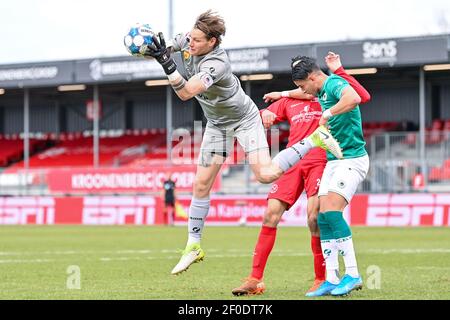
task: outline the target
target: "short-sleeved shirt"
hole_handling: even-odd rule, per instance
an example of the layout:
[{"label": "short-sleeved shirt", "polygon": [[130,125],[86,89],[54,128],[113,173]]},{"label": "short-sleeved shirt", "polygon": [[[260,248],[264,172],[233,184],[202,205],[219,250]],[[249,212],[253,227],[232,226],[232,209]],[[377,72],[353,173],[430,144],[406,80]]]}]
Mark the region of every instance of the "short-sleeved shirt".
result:
[{"label": "short-sleeved shirt", "polygon": [[[312,134],[317,129],[322,113],[321,106],[317,99],[311,100],[304,100],[284,97],[274,102],[266,109],[260,110],[261,114],[266,110],[273,112],[277,116],[273,124],[276,124],[284,121],[288,121],[290,126],[287,148]],[[320,148],[314,148],[306,154],[303,160],[315,160],[326,161],[326,154],[324,150]]]},{"label": "short-sleeved shirt", "polygon": [[200,56],[191,56],[189,53],[189,34],[178,34],[175,38],[170,41],[168,45],[172,47],[175,52],[180,51],[185,71],[185,75],[188,79],[197,74],[208,89],[201,94],[195,96],[202,108],[206,118],[211,124],[220,128],[225,128],[240,122],[246,115],[253,114],[258,114],[258,109],[254,102],[246,95],[242,88],[239,79],[232,72],[228,56],[225,51],[218,46],[206,55]]},{"label": "short-sleeved shirt", "polygon": [[[336,140],[338,140],[343,152],[344,159],[351,158],[355,158],[367,155],[367,151],[365,149],[365,142],[362,129],[362,121],[359,106],[358,106],[349,112],[331,117],[328,121],[330,131]],[[350,84],[344,79],[336,75],[331,75],[326,80],[318,96],[323,111],[324,111],[332,107],[338,103],[342,95],[343,90]],[[337,160],[330,152],[327,152],[327,160]]]}]

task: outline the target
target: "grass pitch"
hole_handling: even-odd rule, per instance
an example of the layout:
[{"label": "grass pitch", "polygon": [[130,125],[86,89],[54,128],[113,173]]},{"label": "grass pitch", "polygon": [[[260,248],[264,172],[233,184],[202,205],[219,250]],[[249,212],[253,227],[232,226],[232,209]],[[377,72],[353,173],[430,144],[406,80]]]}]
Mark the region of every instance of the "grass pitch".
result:
[{"label": "grass pitch", "polygon": [[[0,299],[185,299],[190,300],[221,299],[251,300],[256,297],[233,297],[231,292],[251,270],[252,254],[260,227],[218,227],[206,226],[202,246],[206,253],[205,261],[194,265],[186,272],[178,276],[173,276],[169,273],[179,259],[178,249],[183,249],[187,235],[186,227],[66,226],[1,226],[0,231]],[[352,227],[359,268],[364,280],[364,288],[344,298],[326,297],[317,299],[450,299],[450,228],[374,228]],[[276,242],[265,271],[266,293],[255,299],[288,300],[307,299],[304,294],[313,281],[313,271],[309,232],[306,228],[287,227],[279,228]]]}]

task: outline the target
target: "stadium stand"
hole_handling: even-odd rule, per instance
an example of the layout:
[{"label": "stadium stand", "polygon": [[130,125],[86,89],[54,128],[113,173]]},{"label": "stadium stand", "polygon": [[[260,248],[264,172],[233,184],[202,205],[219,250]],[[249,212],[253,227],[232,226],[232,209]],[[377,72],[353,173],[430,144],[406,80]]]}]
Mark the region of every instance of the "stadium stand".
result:
[{"label": "stadium stand", "polygon": [[385,122],[363,122],[363,129],[365,138],[368,139],[374,134],[377,133],[389,131],[398,131],[400,128],[400,123],[398,122],[391,121],[387,121]]},{"label": "stadium stand", "polygon": [[439,181],[450,180],[450,158],[447,158],[441,166],[432,167],[430,172],[429,179],[429,180],[434,182]]},{"label": "stadium stand", "polygon": [[[166,149],[166,129],[130,129],[128,130],[105,130],[100,132],[100,151],[99,160],[100,166],[135,166],[139,167],[163,164],[167,160]],[[93,141],[91,131],[79,132],[53,134],[42,134],[39,139],[30,139],[30,152],[31,156],[29,164],[31,168],[63,167],[68,165],[78,167],[92,165],[93,151]],[[23,167],[23,142],[17,143],[21,138],[18,134],[0,136],[0,141],[3,147],[0,153],[0,165],[5,166],[11,165],[8,171]],[[446,120],[435,120],[427,130],[427,144],[436,144],[449,137],[445,132],[450,132],[450,119]],[[364,122],[363,127],[366,140],[370,143],[370,138],[373,134],[385,132],[397,131],[401,129],[401,123],[389,121],[390,122]],[[234,152],[227,163],[242,163],[246,156],[239,144],[235,143]],[[279,126],[279,135],[280,149],[284,148],[288,142],[289,132],[289,126]],[[197,159],[201,142],[191,139],[191,159]],[[415,144],[416,134],[411,133],[406,136],[405,144]],[[272,136],[268,134],[268,141],[270,146]],[[178,142],[173,142],[173,149],[177,146]],[[183,157],[182,151],[175,156]],[[190,131],[191,138],[194,135]]]},{"label": "stadium stand", "polygon": [[[0,166],[4,167],[9,165],[12,163],[22,160],[24,155],[24,149],[23,138],[18,134],[14,134],[10,135],[0,135],[0,144],[2,147],[0,150]],[[35,138],[31,138],[29,143],[30,145],[30,154],[33,154],[41,150],[46,148],[49,141],[46,135],[40,139]]]},{"label": "stadium stand", "polygon": [[[140,156],[145,155],[151,158],[159,158],[159,153],[154,151],[165,147],[165,129],[144,129],[142,130],[131,130],[114,132],[102,131],[100,137],[100,149],[99,162],[100,166],[116,166],[123,165],[131,161]],[[53,146],[41,152],[34,154],[30,159],[29,164],[30,168],[64,167],[69,165],[73,167],[92,166],[93,160],[93,139],[89,132],[82,133],[77,131],[76,133],[63,133],[59,134]],[[14,158],[16,160],[22,159],[23,147],[18,145],[16,140],[8,150],[10,159]],[[8,171],[23,168],[23,161],[19,161],[12,165]],[[35,150],[40,146],[39,141],[33,141],[33,145]]]},{"label": "stadium stand", "polygon": [[[427,137],[426,140],[426,144],[430,145],[431,144],[438,144],[444,141],[449,139],[450,125],[450,119],[445,120],[441,119],[435,119],[430,126],[426,128]],[[409,133],[404,141],[405,144],[412,145],[416,145],[416,139],[417,135],[414,133]]]}]

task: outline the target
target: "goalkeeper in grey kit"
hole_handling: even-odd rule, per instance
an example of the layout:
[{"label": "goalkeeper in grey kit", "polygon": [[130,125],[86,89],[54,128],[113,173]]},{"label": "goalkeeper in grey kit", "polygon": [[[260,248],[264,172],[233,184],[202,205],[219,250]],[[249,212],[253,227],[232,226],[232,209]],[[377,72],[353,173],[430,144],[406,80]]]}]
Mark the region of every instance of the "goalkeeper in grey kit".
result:
[{"label": "goalkeeper in grey kit", "polygon": [[[325,127],[320,127],[309,137],[280,152],[272,161],[263,125],[257,106],[243,90],[237,77],[232,73],[230,63],[226,53],[219,45],[225,32],[225,23],[223,18],[209,10],[198,17],[191,31],[184,35],[179,34],[166,45],[162,32],[153,37],[154,42],[143,55],[148,58],[154,58],[160,63],[168,77],[170,84],[180,99],[187,100],[195,97],[200,104],[207,120],[206,128],[201,146],[189,212],[187,245],[178,264],[172,269],[172,274],[178,274],[188,269],[191,264],[203,260],[205,254],[200,246],[200,242],[205,220],[210,206],[210,191],[217,174],[230,152],[236,138],[246,153],[250,166],[258,181],[262,183],[271,183],[299,161],[310,150],[315,147],[320,147],[333,153],[338,158],[343,157],[339,145]],[[171,53],[180,51],[188,80],[179,73]]]}]

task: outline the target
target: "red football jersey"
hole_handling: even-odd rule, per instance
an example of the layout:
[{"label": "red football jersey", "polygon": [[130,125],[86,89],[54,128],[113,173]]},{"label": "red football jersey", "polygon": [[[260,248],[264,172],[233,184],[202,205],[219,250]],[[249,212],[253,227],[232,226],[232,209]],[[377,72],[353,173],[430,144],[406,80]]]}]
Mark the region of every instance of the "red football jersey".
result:
[{"label": "red football jersey", "polygon": [[[321,118],[322,112],[321,106],[317,99],[311,100],[302,100],[290,98],[281,98],[270,105],[267,109],[277,115],[274,124],[281,122],[286,121],[290,124],[290,130],[287,147],[289,147],[297,142],[298,142],[312,134],[319,124],[319,119]],[[303,159],[320,160],[326,159],[326,151],[320,148],[313,148]]]},{"label": "red football jersey", "polygon": [[[287,148],[288,147],[310,135],[317,127],[322,114],[322,109],[317,99],[311,100],[304,100],[289,98],[281,98],[281,99],[271,104],[267,109],[276,114],[277,117],[273,124],[285,121],[288,121],[290,125],[290,129]],[[349,82],[361,98],[361,104],[370,101],[371,97],[368,91],[354,78],[346,73],[342,66],[333,72]],[[322,159],[326,159],[326,154],[324,150],[320,148],[313,148],[304,158],[313,160]],[[259,112],[265,111],[264,109]]]}]

